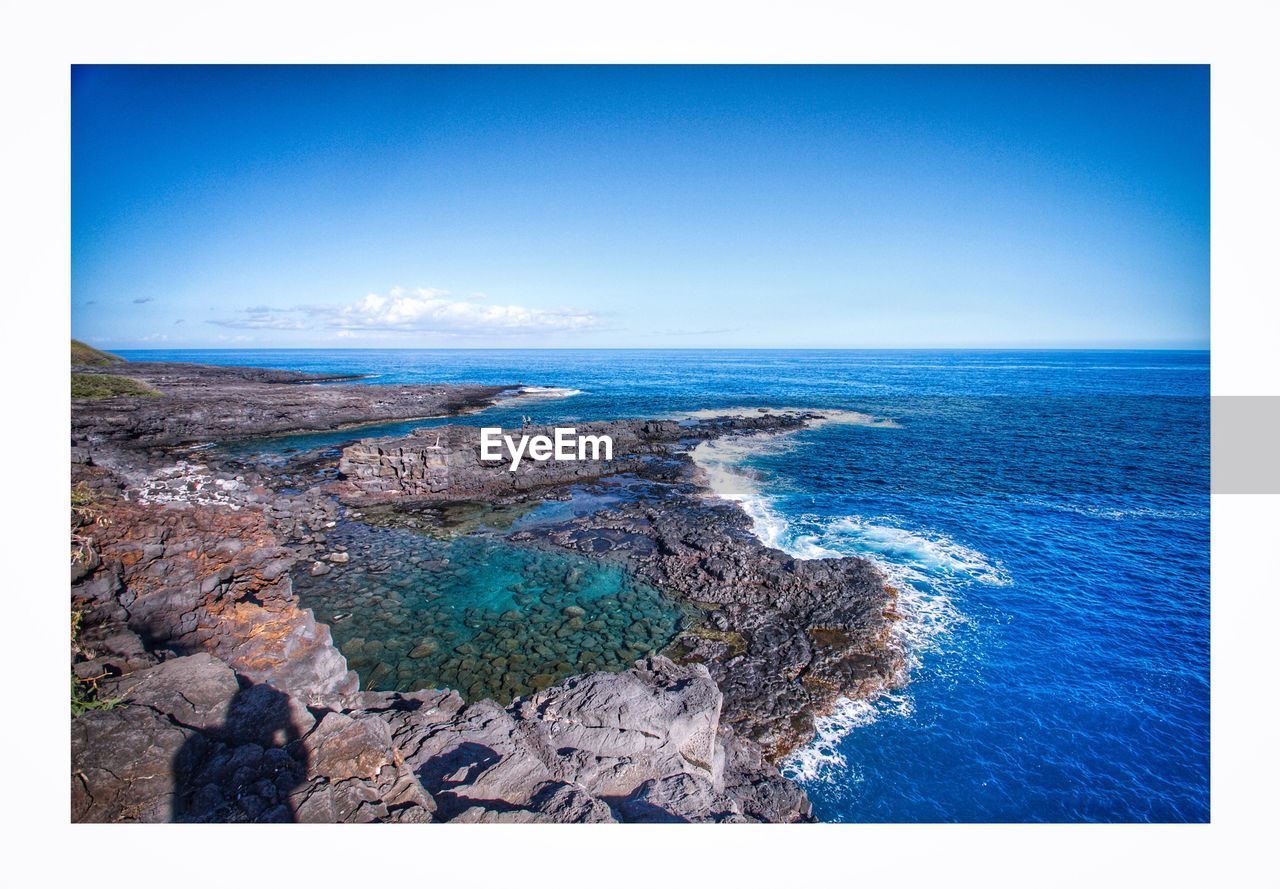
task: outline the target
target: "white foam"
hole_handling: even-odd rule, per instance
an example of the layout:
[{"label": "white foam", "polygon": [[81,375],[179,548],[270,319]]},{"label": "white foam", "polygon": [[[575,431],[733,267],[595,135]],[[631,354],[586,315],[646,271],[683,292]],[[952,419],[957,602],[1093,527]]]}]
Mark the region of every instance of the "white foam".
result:
[{"label": "white foam", "polygon": [[828,424],[865,426],[876,428],[901,428],[894,420],[857,411],[836,409],[792,407],[773,408],[767,407],[727,407],[674,412],[667,416],[673,419],[692,419],[697,420],[723,418],[746,418],[762,416],[776,416],[802,414],[815,414],[821,417],[805,421],[808,428],[817,428]]},{"label": "white foam", "polygon": [[860,781],[860,776],[849,769],[847,759],[840,750],[840,742],[852,731],[872,724],[886,714],[908,718],[915,708],[909,695],[897,693],[884,693],[874,701],[842,699],[832,713],[815,721],[816,736],[814,740],[787,758],[782,764],[780,770],[786,777],[799,781],[813,781],[835,772],[840,773],[843,783]]},{"label": "white foam", "polygon": [[498,407],[506,407],[520,401],[537,400],[547,400],[567,398],[582,394],[583,390],[574,388],[542,386],[522,386],[514,389],[505,390],[492,400],[489,404],[473,408],[461,413],[478,413]]},{"label": "white foam", "polygon": [[870,519],[851,515],[831,521],[814,537],[816,544],[842,555],[858,555],[881,564],[894,578],[910,583],[926,582],[935,586],[948,579],[979,582],[991,585],[1007,585],[1011,580],[1003,567],[988,560],[984,554],[937,532],[912,530],[892,524],[889,516]]},{"label": "white foam", "polygon": [[769,547],[786,550],[784,540],[789,525],[762,493],[758,476],[741,465],[748,457],[767,452],[778,452],[791,446],[792,442],[787,436],[773,434],[749,435],[700,442],[693,450],[692,459],[702,470],[713,493],[722,499],[736,502],[752,520],[754,534]]},{"label": "white foam", "polygon": [[523,386],[518,389],[519,395],[526,397],[551,399],[558,398],[566,398],[582,394],[582,390],[574,388],[537,386]]},{"label": "white foam", "polygon": [[[694,449],[693,456],[716,496],[738,503],[752,521],[754,534],[765,544],[803,560],[857,555],[878,565],[898,592],[897,610],[901,616],[893,630],[905,653],[908,671],[918,669],[923,653],[940,650],[943,640],[963,618],[949,594],[957,586],[972,582],[1001,586],[1011,582],[1005,569],[978,551],[937,532],[908,529],[890,517],[845,516],[836,518],[806,514],[790,522],[763,491],[760,476],[741,465],[749,456],[792,446],[791,436],[774,434],[735,437],[703,442]],[[841,699],[833,713],[818,720],[816,740],[793,753],[783,764],[783,772],[798,780],[812,780],[837,773],[842,781],[851,780],[839,742],[857,728],[871,724],[883,715],[910,716],[915,705],[909,693],[886,692],[871,700]]]}]

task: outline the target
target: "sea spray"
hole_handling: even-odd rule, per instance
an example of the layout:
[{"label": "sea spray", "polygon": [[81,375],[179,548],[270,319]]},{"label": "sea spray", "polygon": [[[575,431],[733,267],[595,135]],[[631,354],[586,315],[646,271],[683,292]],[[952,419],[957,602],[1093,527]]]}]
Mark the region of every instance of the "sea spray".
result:
[{"label": "sea spray", "polygon": [[[749,459],[784,451],[797,445],[796,433],[772,433],[703,442],[692,453],[715,496],[736,502],[752,520],[753,533],[765,544],[802,559],[854,556],[869,560],[882,570],[897,593],[896,607],[902,618],[892,627],[905,655],[908,674],[919,667],[923,654],[941,650],[941,640],[963,619],[948,591],[967,581],[1000,586],[1011,582],[1006,572],[981,553],[937,532],[912,530],[887,517],[801,515],[789,519],[764,490],[760,474],[747,465]],[[815,740],[793,753],[782,765],[784,773],[796,780],[808,781],[839,772],[844,782],[854,778],[839,747],[841,740],[856,729],[870,724],[883,716],[910,717],[915,707],[909,692],[885,691],[871,699],[841,699],[833,712],[817,719]],[[824,412],[827,422],[891,429],[899,427],[892,421],[853,411]],[[705,416],[723,416],[733,411],[704,411]]]},{"label": "sea spray", "polygon": [[870,725],[883,715],[893,715],[903,718],[911,717],[915,706],[910,695],[900,692],[884,692],[873,700],[844,698],[840,700],[832,713],[815,720],[816,735],[813,741],[792,753],[782,764],[780,770],[786,777],[801,782],[817,780],[838,770],[844,782],[856,782],[860,777],[856,768],[851,768],[840,748],[841,741],[855,730]]}]

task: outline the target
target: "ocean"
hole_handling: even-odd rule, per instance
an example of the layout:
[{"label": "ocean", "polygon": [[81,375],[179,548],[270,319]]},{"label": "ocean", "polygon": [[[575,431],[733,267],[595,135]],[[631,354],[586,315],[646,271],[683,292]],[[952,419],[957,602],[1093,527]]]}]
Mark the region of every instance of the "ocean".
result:
[{"label": "ocean", "polygon": [[[762,539],[801,558],[856,554],[878,563],[901,592],[907,617],[900,628],[912,662],[910,684],[871,702],[850,702],[822,722],[820,738],[784,763],[784,771],[805,786],[822,821],[903,822],[1139,821],[1203,822],[1209,819],[1209,353],[1195,351],[944,351],[134,350],[119,353],[133,360],[165,360],[370,374],[368,383],[463,382],[545,387],[541,396],[509,402],[461,422],[518,425],[521,416],[556,424],[625,417],[683,416],[696,411],[735,408],[810,408],[833,412],[833,421],[796,434],[703,448],[697,456],[721,492],[740,501]],[[273,453],[331,446],[353,437],[348,432],[284,437],[235,445],[240,452]],[[393,434],[446,421],[418,421],[362,429],[360,435]]]}]

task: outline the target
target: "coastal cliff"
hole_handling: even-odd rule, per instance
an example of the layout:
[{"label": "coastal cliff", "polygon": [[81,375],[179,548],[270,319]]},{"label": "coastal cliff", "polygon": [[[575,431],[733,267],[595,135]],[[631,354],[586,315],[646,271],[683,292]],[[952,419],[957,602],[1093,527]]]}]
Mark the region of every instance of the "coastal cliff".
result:
[{"label": "coastal cliff", "polygon": [[261,509],[192,504],[140,505],[109,497],[102,473],[82,477],[82,484],[95,483],[91,553],[71,589],[79,621],[73,675],[93,682],[97,701],[109,704],[72,719],[72,813],[77,821],[615,821],[793,821],[807,818],[808,800],[721,719],[723,697],[705,667],[652,658],[623,673],[589,673],[502,707],[490,701],[465,702],[455,691],[361,692],[324,626],[298,605],[287,572],[295,557],[278,543]]},{"label": "coastal cliff", "polygon": [[[72,402],[73,482],[78,496],[72,526],[73,683],[92,690],[92,702],[73,720],[72,797],[74,820],[565,821],[793,821],[809,819],[805,794],[776,770],[781,757],[813,736],[813,721],[842,696],[869,694],[901,678],[901,654],[892,642],[893,596],[874,567],[857,559],[799,561],[759,543],[738,506],[711,497],[688,453],[692,443],[720,436],[777,433],[802,428],[810,417],[794,414],[699,421],[623,421],[582,427],[615,437],[614,461],[531,461],[516,472],[478,459],[475,428],[451,426],[398,439],[356,442],[301,491],[272,468],[221,464],[215,455],[170,452],[166,446],[477,409],[507,390],[493,387],[315,385],[315,379],[286,372],[112,363],[109,370],[135,378],[161,395]],[[572,497],[573,488],[609,477],[635,491],[625,502],[507,536],[514,545],[571,551],[616,564],[700,612],[672,644],[620,672],[584,672],[503,705],[446,691],[363,691],[324,624],[299,603],[291,577],[300,561],[324,555],[326,532],[368,504],[381,503],[408,522],[415,504],[464,500],[493,504]],[[333,551],[312,572],[353,570],[348,553]]]}]

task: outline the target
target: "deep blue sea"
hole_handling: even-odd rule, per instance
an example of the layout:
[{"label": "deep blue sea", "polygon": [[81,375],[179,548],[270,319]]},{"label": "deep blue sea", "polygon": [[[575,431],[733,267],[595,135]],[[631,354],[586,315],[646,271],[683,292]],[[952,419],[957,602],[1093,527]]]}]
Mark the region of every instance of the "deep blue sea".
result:
[{"label": "deep blue sea", "polygon": [[[511,423],[524,413],[540,423],[672,414],[712,408],[799,407],[846,411],[846,422],[713,452],[709,469],[738,480],[737,492],[762,538],[799,556],[858,554],[880,563],[902,592],[908,614],[902,630],[914,662],[908,687],[870,703],[852,703],[823,722],[821,739],[785,765],[809,792],[818,818],[829,821],[1206,821],[1209,817],[1209,357],[1208,352],[820,351],[147,351],[122,352],[134,360],[180,360],[373,375],[368,383],[459,382],[532,385],[579,391],[572,395],[523,400],[484,412],[485,422]],[[311,447],[351,439],[351,433],[283,438],[248,448]],[[364,429],[391,434],[430,422]]]}]

